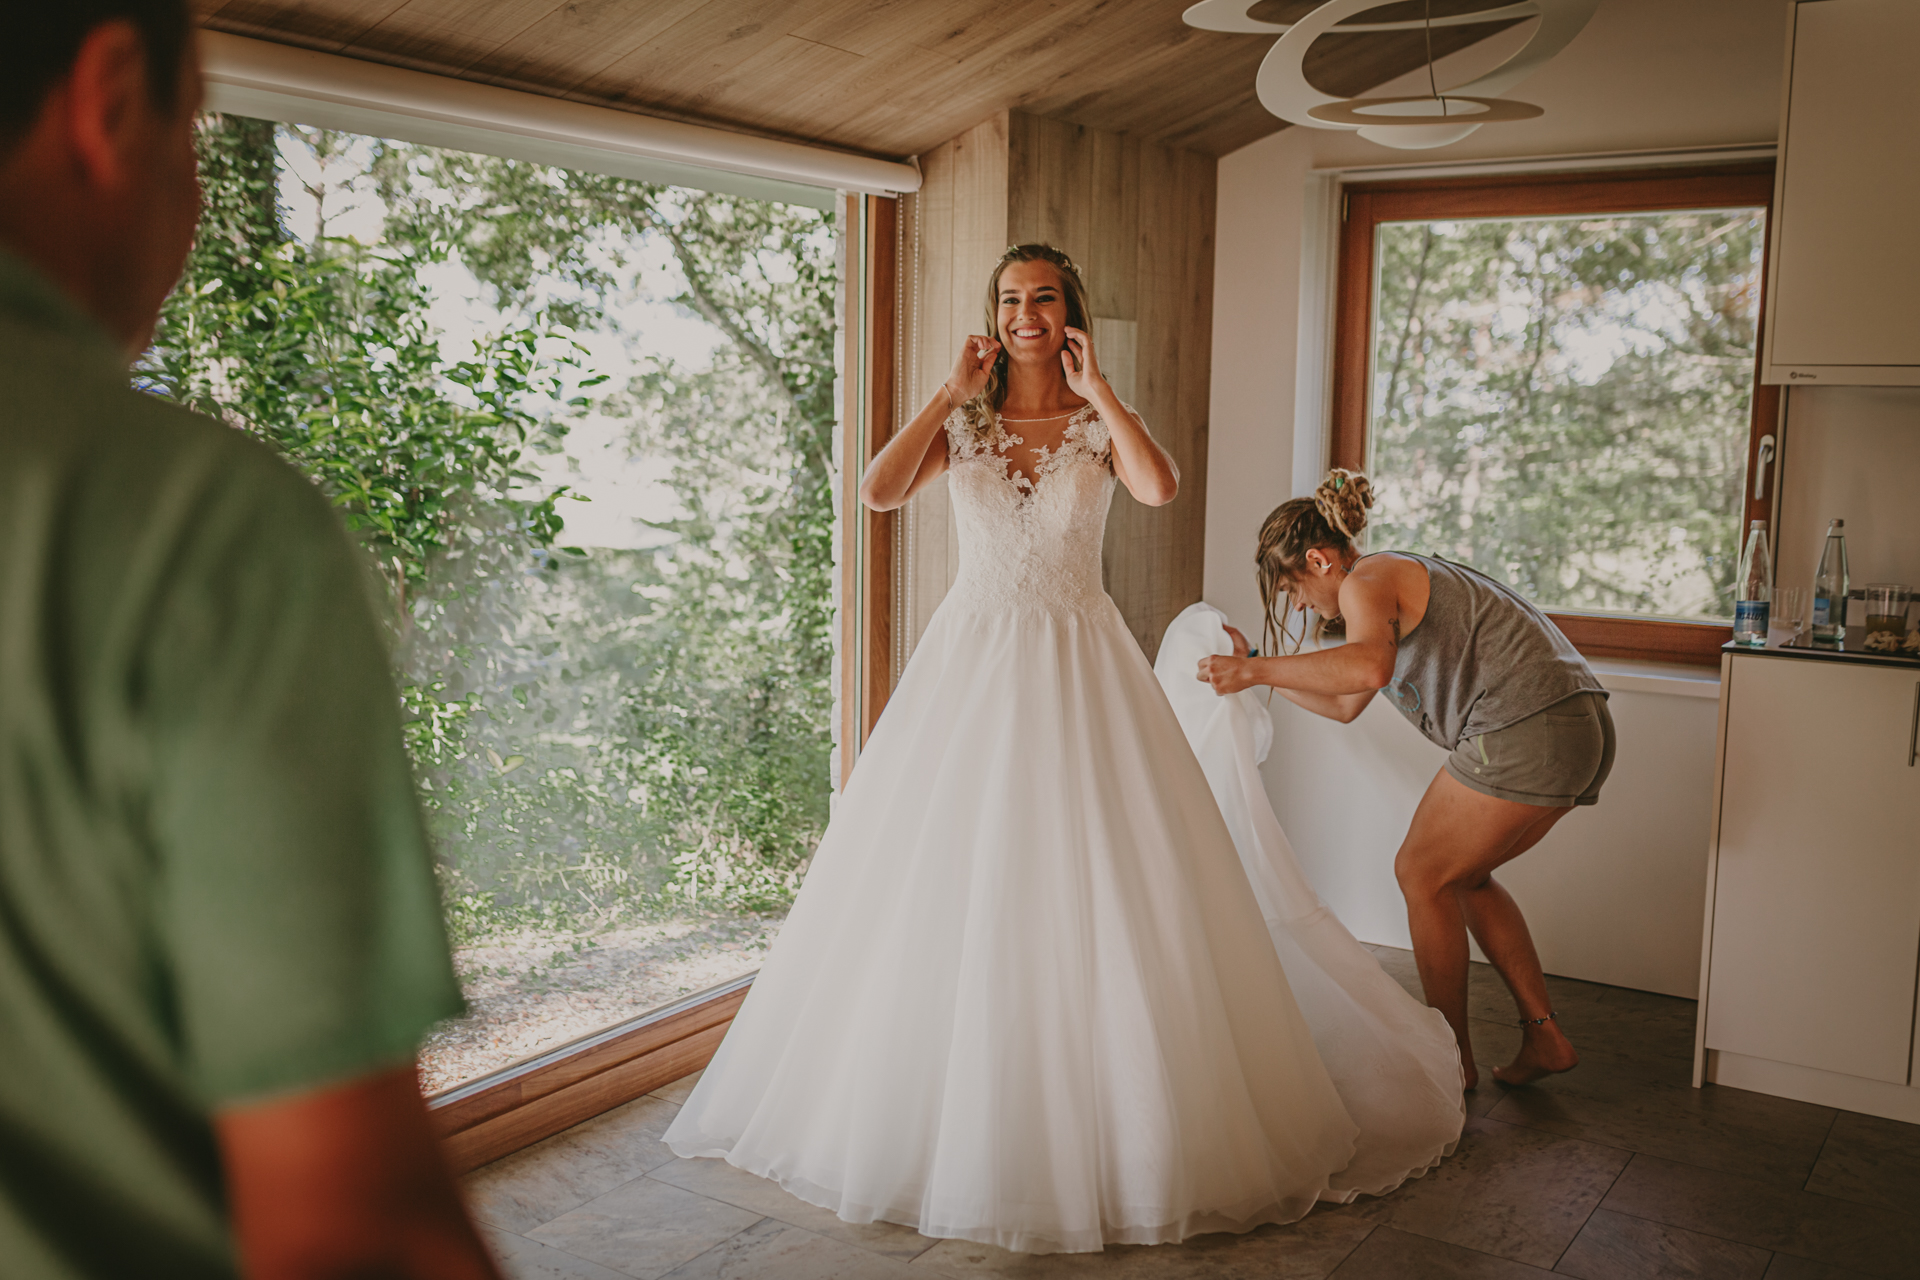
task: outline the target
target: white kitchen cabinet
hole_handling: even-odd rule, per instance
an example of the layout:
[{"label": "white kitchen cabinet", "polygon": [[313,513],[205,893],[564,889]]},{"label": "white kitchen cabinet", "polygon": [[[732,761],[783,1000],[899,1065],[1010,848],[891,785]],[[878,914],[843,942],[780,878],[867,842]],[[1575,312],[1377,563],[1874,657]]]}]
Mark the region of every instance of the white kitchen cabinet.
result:
[{"label": "white kitchen cabinet", "polygon": [[1920,716],[1920,667],[1770,654],[1730,654],[1723,662],[1723,718],[1718,817],[1712,851],[1701,1011],[1700,1078],[1908,1120],[1920,1118],[1913,1060],[1920,947],[1920,765],[1915,764],[1916,718]]},{"label": "white kitchen cabinet", "polygon": [[1920,214],[1920,4],[1910,0],[1801,0],[1791,6],[1785,94],[1774,205],[1763,381],[1784,384],[1920,385],[1920,238],[1912,233]]}]

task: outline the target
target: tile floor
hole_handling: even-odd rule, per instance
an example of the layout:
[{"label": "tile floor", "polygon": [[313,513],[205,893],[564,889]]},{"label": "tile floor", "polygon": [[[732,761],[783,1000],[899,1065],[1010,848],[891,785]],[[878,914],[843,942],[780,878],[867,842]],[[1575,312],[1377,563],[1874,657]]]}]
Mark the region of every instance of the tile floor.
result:
[{"label": "tile floor", "polygon": [[[472,1206],[511,1280],[933,1280],[937,1277],[1113,1277],[1119,1280],[1425,1280],[1517,1280],[1537,1276],[1734,1280],[1849,1280],[1853,1277],[1920,1277],[1920,1128],[1722,1087],[1690,1088],[1693,1002],[1553,978],[1557,1009],[1584,1057],[1578,1070],[1533,1089],[1508,1091],[1489,1083],[1471,1095],[1469,1127],[1454,1157],[1389,1196],[1316,1211],[1297,1224],[1150,1248],[1117,1246],[1097,1255],[1021,1256],[973,1243],[928,1240],[901,1226],[848,1224],[718,1160],[679,1160],[658,1140],[693,1083],[691,1077],[472,1173],[466,1183]],[[1483,1068],[1506,1060],[1518,1039],[1510,1004],[1491,969],[1474,966],[1475,1045]],[[1409,952],[1375,948],[1390,972],[1418,991]]]}]

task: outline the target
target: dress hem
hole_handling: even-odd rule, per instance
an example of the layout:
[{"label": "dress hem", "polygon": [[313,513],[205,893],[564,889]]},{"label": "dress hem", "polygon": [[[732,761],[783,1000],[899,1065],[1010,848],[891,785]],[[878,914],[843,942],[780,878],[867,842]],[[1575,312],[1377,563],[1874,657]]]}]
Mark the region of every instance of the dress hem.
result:
[{"label": "dress hem", "polygon": [[1155,1223],[1102,1222],[1099,1232],[1081,1231],[1052,1236],[1037,1231],[962,1224],[925,1223],[923,1214],[898,1206],[848,1205],[844,1195],[825,1185],[797,1175],[780,1175],[769,1166],[736,1159],[730,1147],[683,1141],[666,1144],[681,1158],[716,1158],[757,1177],[769,1180],[800,1200],[856,1226],[878,1221],[906,1227],[931,1240],[956,1239],[1028,1254],[1093,1253],[1115,1244],[1150,1246],[1181,1243],[1196,1236],[1211,1234],[1242,1234],[1267,1225],[1286,1225],[1303,1219],[1317,1203],[1350,1204],[1362,1196],[1379,1197],[1434,1170],[1457,1147],[1457,1140],[1447,1143],[1426,1163],[1379,1190],[1332,1187],[1337,1171],[1319,1186],[1249,1213],[1196,1209],[1174,1220]]}]

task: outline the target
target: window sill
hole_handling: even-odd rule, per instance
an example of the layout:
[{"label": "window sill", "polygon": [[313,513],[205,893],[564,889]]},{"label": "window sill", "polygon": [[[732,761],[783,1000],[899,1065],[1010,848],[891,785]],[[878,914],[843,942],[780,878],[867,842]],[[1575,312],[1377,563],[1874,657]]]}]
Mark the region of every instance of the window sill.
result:
[{"label": "window sill", "polygon": [[749,974],[428,1097],[429,1114],[448,1160],[456,1172],[467,1172],[704,1068],[724,1036],[755,975]]},{"label": "window sill", "polygon": [[1721,686],[1719,671],[1690,665],[1616,659],[1589,659],[1589,666],[1609,692],[1649,693],[1718,700]]},{"label": "window sill", "polygon": [[1689,665],[1718,670],[1721,648],[1731,637],[1731,625],[1702,623],[1614,614],[1592,614],[1548,609],[1545,613],[1579,652],[1590,661],[1600,660]]}]

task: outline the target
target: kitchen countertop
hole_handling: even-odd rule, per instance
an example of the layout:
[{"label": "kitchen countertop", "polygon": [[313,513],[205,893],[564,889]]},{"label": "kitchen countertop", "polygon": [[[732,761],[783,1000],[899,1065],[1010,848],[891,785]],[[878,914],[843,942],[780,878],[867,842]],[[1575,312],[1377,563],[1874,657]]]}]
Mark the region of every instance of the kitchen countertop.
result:
[{"label": "kitchen countertop", "polygon": [[1838,649],[1814,648],[1805,634],[1795,644],[1785,644],[1771,635],[1764,648],[1755,648],[1730,642],[1723,646],[1723,652],[1735,655],[1846,662],[1920,669],[1920,653],[1890,654],[1864,651],[1865,627],[1849,626],[1843,648]]}]

